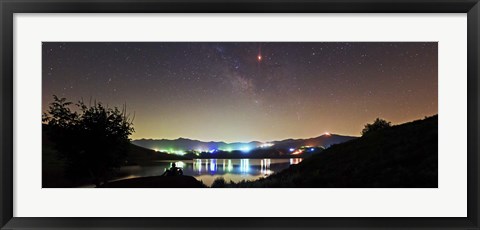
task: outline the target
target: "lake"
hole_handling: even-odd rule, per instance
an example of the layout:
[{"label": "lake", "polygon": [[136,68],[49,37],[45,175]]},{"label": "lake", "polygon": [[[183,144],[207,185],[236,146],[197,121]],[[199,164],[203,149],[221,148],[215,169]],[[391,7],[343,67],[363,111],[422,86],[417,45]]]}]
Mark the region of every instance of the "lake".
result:
[{"label": "lake", "polygon": [[256,180],[260,178],[263,178],[287,168],[291,165],[300,163],[303,158],[291,158],[289,159],[198,159],[177,161],[173,160],[157,161],[155,165],[149,166],[125,166],[120,169],[121,179],[152,176],[158,176],[163,174],[167,168],[170,168],[172,163],[176,163],[176,167],[182,168],[184,175],[189,175],[194,177],[198,180],[201,180],[205,185],[210,186],[217,177],[222,177],[228,182],[230,181],[239,182],[243,180]]}]

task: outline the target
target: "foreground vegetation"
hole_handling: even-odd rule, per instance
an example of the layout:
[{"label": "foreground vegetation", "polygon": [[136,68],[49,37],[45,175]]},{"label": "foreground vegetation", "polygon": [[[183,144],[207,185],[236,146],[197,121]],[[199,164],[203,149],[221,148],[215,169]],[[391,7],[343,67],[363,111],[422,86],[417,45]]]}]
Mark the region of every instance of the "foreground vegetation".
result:
[{"label": "foreground vegetation", "polygon": [[[246,157],[241,151],[206,153],[198,155],[194,152],[181,156],[158,152],[131,144],[129,137],[134,131],[132,121],[126,113],[126,105],[121,111],[115,107],[111,109],[99,103],[87,106],[81,101],[74,105],[63,98],[54,97],[54,101],[43,116],[42,187],[75,187],[94,184],[98,187],[106,186],[161,187],[196,187],[203,187],[203,184],[192,177],[183,177],[177,181],[173,178],[160,178],[154,177],[117,182],[113,185],[108,182],[118,177],[117,172],[120,167],[128,165],[151,165],[160,160],[182,160],[194,158]],[[424,119],[395,126],[382,119],[377,119],[371,124],[366,124],[361,137],[339,144],[334,145],[327,149],[312,148],[301,156],[307,158],[299,164],[266,178],[255,181],[244,181],[239,183],[227,182],[220,178],[211,187],[286,187],[290,188],[307,187],[326,187],[343,188],[380,187],[385,188],[392,187],[438,187],[438,115]],[[278,150],[256,149],[248,155],[261,158],[282,157],[291,157]]]},{"label": "foreground vegetation", "polygon": [[298,164],[278,173],[256,181],[244,181],[239,183],[227,182],[220,178],[215,181],[212,187],[264,187],[268,188],[281,187],[297,188],[306,187],[353,188],[400,188],[404,187],[413,188],[429,188],[438,187],[438,115],[424,119],[391,127],[386,125],[384,128],[367,132],[360,138],[330,147],[320,154],[314,155]]},{"label": "foreground vegetation", "polygon": [[126,111],[126,105],[120,110],[116,107],[110,108],[99,102],[87,105],[82,101],[75,103],[70,102],[66,99],[53,96],[53,101],[42,117],[42,187],[73,187],[88,184],[95,184],[97,187],[116,177],[116,173],[120,167],[127,165],[150,164],[158,160],[178,160],[186,158],[157,152],[130,144],[129,136],[134,132],[133,119],[129,117]]},{"label": "foreground vegetation", "polygon": [[[66,161],[58,156],[60,155],[54,147],[54,145],[44,132],[43,134],[42,147],[42,187],[46,188],[51,187],[76,187],[84,185],[92,184],[92,180],[89,177],[73,179],[66,175],[67,165]],[[126,156],[124,165],[154,165],[156,161],[167,160],[185,160],[187,159],[181,156],[158,152],[131,144],[130,143],[126,149]],[[115,170],[111,172],[111,179],[116,177]]]},{"label": "foreground vegetation", "polygon": [[114,181],[106,183],[101,186],[103,188],[204,188],[208,187],[200,181],[196,180],[194,177],[190,176],[153,176],[149,177],[144,177]]}]

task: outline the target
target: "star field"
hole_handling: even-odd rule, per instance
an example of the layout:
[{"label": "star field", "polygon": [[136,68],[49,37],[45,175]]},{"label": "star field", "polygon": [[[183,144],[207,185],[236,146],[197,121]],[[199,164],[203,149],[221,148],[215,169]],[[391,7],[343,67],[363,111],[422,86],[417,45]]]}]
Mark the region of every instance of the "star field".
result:
[{"label": "star field", "polygon": [[42,101],[43,111],[47,110],[53,94],[75,101],[82,99],[86,101],[96,100],[112,106],[121,106],[126,103],[128,111],[135,114],[133,139],[145,138],[172,139],[182,137],[208,141],[265,141],[318,136],[325,132],[359,136],[363,125],[379,117],[398,124],[438,113],[437,43],[399,42],[261,42],[208,42],[159,42],[151,43],[127,42],[117,43],[95,42],[44,42],[42,46]]}]

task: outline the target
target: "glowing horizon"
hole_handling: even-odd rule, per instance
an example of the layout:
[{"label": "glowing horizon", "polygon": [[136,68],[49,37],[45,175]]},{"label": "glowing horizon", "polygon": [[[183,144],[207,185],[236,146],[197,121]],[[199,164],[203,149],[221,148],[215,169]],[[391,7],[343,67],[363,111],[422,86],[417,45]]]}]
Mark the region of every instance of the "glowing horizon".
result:
[{"label": "glowing horizon", "polygon": [[377,117],[390,121],[394,125],[424,118],[438,113],[438,51],[436,42],[245,42],[68,42],[43,42],[42,47],[42,111],[46,111],[54,94],[74,102],[82,99],[91,98],[111,107],[126,104],[129,113],[135,113],[134,127],[136,132],[131,136],[131,140],[148,139],[171,139],[185,138],[202,141],[241,142],[259,141],[264,142],[317,137],[328,133],[349,136],[359,136],[365,124],[373,122]]}]

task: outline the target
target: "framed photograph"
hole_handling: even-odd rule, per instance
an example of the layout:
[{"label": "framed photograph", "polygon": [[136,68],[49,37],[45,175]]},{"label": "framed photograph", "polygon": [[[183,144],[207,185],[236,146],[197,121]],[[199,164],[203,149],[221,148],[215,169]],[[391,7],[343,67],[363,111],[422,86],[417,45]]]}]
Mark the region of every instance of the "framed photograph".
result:
[{"label": "framed photograph", "polygon": [[478,148],[479,6],[478,1],[290,1],[107,1],[1,1],[2,33],[1,96],[1,229],[103,228],[156,229],[233,228],[237,229],[366,228],[423,228],[480,229],[478,207]]}]

